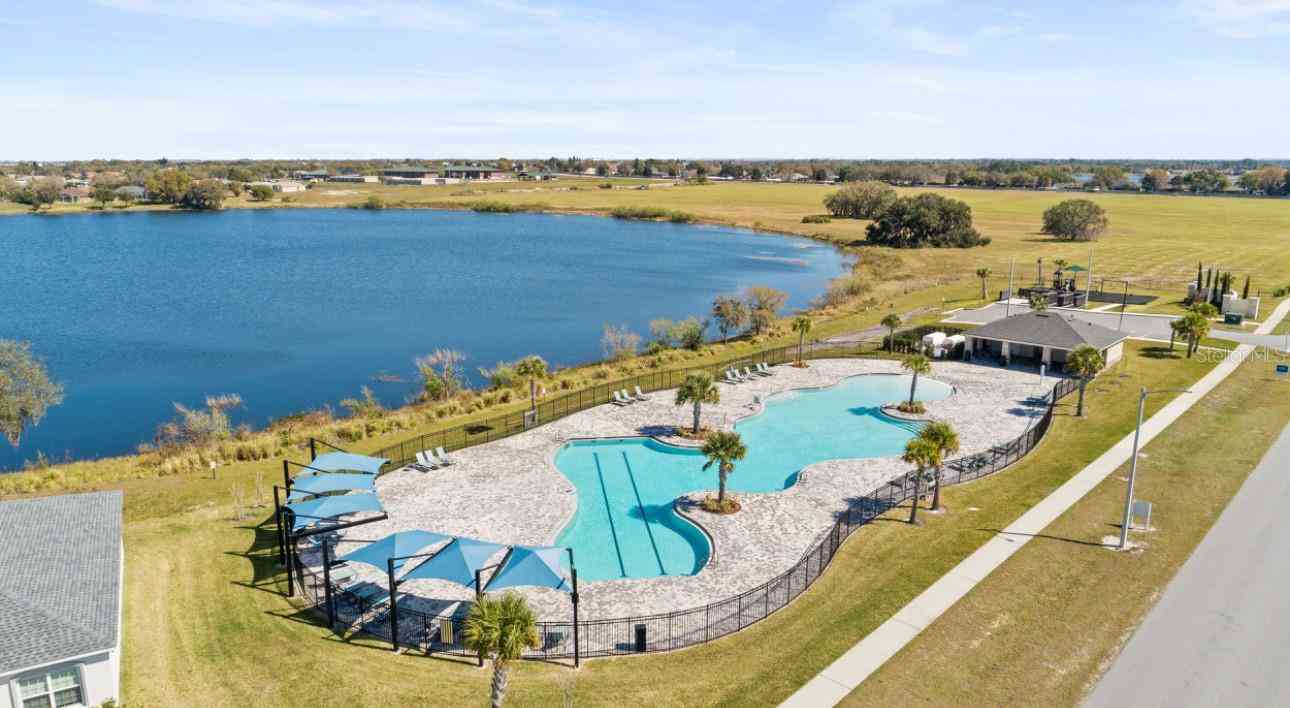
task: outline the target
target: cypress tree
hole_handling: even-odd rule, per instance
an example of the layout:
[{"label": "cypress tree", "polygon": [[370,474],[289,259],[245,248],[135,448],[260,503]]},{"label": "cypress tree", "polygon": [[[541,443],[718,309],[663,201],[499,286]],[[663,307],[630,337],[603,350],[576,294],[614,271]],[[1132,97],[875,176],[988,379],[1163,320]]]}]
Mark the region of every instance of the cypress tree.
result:
[{"label": "cypress tree", "polygon": [[1198,261],[1198,266],[1196,282],[1198,292],[1203,286],[1203,264]]},{"label": "cypress tree", "polygon": [[1242,294],[1242,299],[1249,299],[1250,277],[1248,273],[1244,283]]},{"label": "cypress tree", "polygon": [[1212,288],[1213,272],[1212,267],[1206,270],[1205,285],[1206,290]]}]

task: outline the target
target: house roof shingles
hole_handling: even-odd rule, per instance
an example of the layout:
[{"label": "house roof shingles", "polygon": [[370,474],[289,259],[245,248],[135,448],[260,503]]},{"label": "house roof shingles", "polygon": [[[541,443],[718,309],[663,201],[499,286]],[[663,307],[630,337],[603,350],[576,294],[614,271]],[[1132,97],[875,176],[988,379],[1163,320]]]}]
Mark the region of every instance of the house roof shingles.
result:
[{"label": "house roof shingles", "polygon": [[121,492],[112,491],[0,502],[0,675],[117,647],[121,585]]},{"label": "house roof shingles", "polygon": [[1054,312],[1032,312],[1000,319],[964,333],[969,337],[1000,340],[1064,350],[1072,350],[1081,345],[1088,345],[1100,351],[1128,338],[1123,333],[1089,322],[1068,317]]}]

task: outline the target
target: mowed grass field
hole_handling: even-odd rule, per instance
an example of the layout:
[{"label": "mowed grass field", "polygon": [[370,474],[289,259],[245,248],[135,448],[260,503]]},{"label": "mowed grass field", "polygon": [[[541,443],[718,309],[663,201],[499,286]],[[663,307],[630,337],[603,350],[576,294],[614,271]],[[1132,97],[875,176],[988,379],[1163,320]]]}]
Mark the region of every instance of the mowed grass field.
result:
[{"label": "mowed grass field", "polygon": [[[264,523],[265,506],[253,518],[235,519],[228,503],[196,503],[177,479],[171,495],[134,493],[149,481],[126,482],[128,514],[125,615],[124,698],[129,706],[486,705],[488,674],[467,663],[414,655],[394,656],[383,642],[331,634],[310,614],[298,612],[280,594],[282,577],[273,563],[271,527]],[[1199,378],[1211,364],[1163,355],[1158,346],[1130,345],[1129,362],[1106,373],[1090,386],[1087,418],[1073,417],[1074,396],[1063,401],[1048,439],[1028,458],[1000,475],[945,491],[946,514],[926,515],[924,526],[911,527],[901,522],[908,511],[898,511],[855,534],[821,580],[787,609],[739,634],[708,645],[664,655],[588,661],[577,673],[563,666],[525,662],[517,668],[511,683],[513,705],[557,705],[572,690],[575,705],[775,705],[972,551],[1132,429],[1137,387],[1179,387]],[[210,490],[221,487],[220,480],[192,480],[188,483]],[[1149,414],[1169,401],[1164,396],[1152,399]]]}]

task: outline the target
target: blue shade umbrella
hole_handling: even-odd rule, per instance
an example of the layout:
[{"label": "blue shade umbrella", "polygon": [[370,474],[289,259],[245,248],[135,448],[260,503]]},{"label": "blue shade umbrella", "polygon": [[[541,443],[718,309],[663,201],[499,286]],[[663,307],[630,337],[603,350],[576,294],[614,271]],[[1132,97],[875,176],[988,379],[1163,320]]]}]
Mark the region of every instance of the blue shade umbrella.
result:
[{"label": "blue shade umbrella", "polygon": [[293,514],[293,531],[315,524],[322,520],[344,515],[362,512],[384,512],[383,508],[379,499],[375,493],[366,492],[362,493],[319,497],[286,505]]},{"label": "blue shade umbrella", "polygon": [[381,467],[388,462],[388,459],[372,457],[345,452],[328,452],[316,458],[306,466],[322,472],[359,472],[373,475],[378,474]]},{"label": "blue shade umbrella", "polygon": [[406,574],[402,580],[417,579],[437,579],[450,581],[465,586],[471,586],[475,583],[476,572],[482,568],[490,558],[500,551],[504,550],[507,546],[466,538],[457,538],[432,557]]},{"label": "blue shade umbrella", "polygon": [[288,498],[288,502],[300,501],[311,496],[340,491],[373,491],[375,484],[375,475],[363,473],[327,473],[325,474],[307,475],[296,478],[292,484],[292,490]]},{"label": "blue shade umbrella", "polygon": [[[338,559],[344,561],[367,564],[388,571],[388,561],[392,558],[400,558],[420,553],[426,548],[434,544],[452,538],[446,535],[420,530],[413,530],[393,533],[369,544]],[[396,560],[394,565],[395,571],[404,566],[405,560]]]},{"label": "blue shade umbrella", "polygon": [[486,590],[494,590],[511,587],[528,586],[548,587],[566,592],[573,592],[570,581],[568,549],[560,547],[515,546],[505,565],[494,575],[487,585]]}]

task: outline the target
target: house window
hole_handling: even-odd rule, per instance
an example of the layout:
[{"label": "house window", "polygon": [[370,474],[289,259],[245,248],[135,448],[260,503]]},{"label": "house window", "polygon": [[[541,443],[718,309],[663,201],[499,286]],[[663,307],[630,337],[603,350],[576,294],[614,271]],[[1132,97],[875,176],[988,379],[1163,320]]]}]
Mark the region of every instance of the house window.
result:
[{"label": "house window", "polygon": [[47,674],[18,679],[18,692],[22,708],[59,708],[83,705],[83,694],[78,670],[73,668],[51,672]]}]

